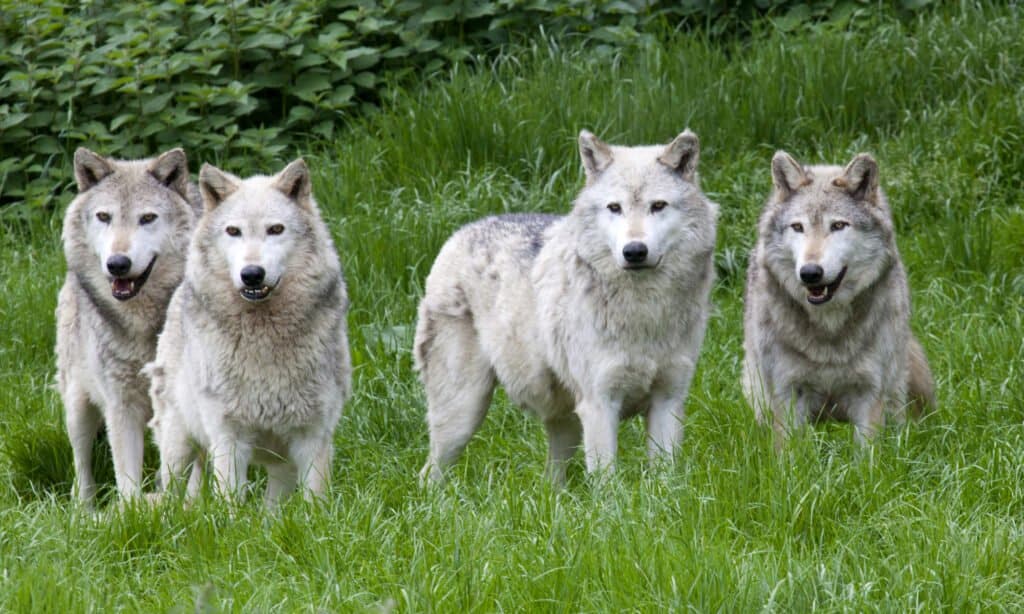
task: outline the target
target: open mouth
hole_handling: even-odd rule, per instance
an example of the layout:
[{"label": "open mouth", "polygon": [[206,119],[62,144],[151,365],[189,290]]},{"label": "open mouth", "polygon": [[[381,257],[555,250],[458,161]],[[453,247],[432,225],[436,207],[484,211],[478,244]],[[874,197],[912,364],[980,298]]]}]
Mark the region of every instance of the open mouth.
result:
[{"label": "open mouth", "polygon": [[239,292],[243,299],[252,302],[259,302],[264,300],[269,297],[273,290],[274,289],[266,285],[256,288],[244,287]]},{"label": "open mouth", "polygon": [[133,279],[124,277],[114,278],[111,282],[111,286],[112,296],[116,299],[122,301],[128,300],[136,296],[146,282],[154,266],[157,257],[155,255],[142,274]]},{"label": "open mouth", "polygon": [[808,292],[807,299],[810,304],[819,305],[826,303],[831,300],[838,289],[845,275],[847,269],[844,267],[836,278],[832,283],[810,286],[806,286]]}]

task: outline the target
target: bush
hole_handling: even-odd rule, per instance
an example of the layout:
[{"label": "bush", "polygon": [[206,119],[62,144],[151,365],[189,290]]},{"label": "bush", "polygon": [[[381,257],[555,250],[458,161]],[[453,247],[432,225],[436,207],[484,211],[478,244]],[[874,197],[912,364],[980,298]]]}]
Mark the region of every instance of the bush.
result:
[{"label": "bush", "polygon": [[[194,159],[208,160],[238,170],[264,166],[310,138],[330,139],[347,118],[373,108],[388,85],[431,74],[444,67],[492,52],[516,37],[543,28],[550,34],[575,34],[603,47],[653,40],[650,32],[700,27],[712,37],[745,32],[755,16],[774,13],[778,27],[791,28],[821,17],[846,18],[870,3],[845,0],[794,2],[787,0],[749,0],[742,2],[635,0],[499,0],[488,2],[461,0],[440,4],[427,0],[285,0],[194,3],[174,0],[123,3],[106,0],[76,4],[50,0],[0,0],[0,206],[4,218],[29,216],[52,208],[71,180],[69,153],[79,144],[122,157],[139,157],[183,145]],[[928,1],[904,0],[905,8],[915,10]]]}]

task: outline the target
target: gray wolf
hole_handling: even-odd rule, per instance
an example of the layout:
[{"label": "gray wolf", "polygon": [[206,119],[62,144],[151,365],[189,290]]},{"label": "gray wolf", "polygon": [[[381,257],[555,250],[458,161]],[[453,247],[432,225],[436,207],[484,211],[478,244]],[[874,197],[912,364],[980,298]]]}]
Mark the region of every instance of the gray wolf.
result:
[{"label": "gray wolf", "polygon": [[125,498],[141,494],[145,426],[151,415],[146,379],[139,373],[143,365],[153,359],[157,338],[172,293],[183,277],[188,243],[199,201],[197,188],[189,183],[186,154],[178,148],[148,160],[125,161],[106,158],[80,147],[73,158],[78,193],[66,210],[62,238],[68,270],[56,311],[57,388],[65,405],[67,429],[73,452],[78,499],[89,504],[97,493],[92,467],[93,444],[101,423],[105,423],[112,452],[118,493]]},{"label": "gray wolf", "polygon": [[568,216],[512,215],[486,218],[459,229],[443,246],[427,277],[414,340],[415,363],[426,392],[431,449],[420,479],[442,481],[444,470],[456,460],[486,415],[496,382],[501,382],[510,398],[538,415],[545,427],[549,445],[547,473],[556,484],[564,481],[566,463],[582,441],[588,473],[613,468],[620,420],[641,413],[646,419],[649,457],[671,457],[682,436],[685,401],[705,331],[712,283],[717,207],[698,188],[699,140],[688,130],[666,145],[632,147],[610,146],[584,130],[578,139],[586,180]]},{"label": "gray wolf", "polygon": [[811,420],[830,418],[852,421],[857,442],[868,442],[879,432],[888,416],[901,423],[906,417],[908,401],[913,414],[934,403],[934,384],[923,349],[910,330],[910,291],[896,243],[890,206],[879,184],[878,163],[868,154],[859,154],[845,166],[804,166],[780,150],[772,160],[773,191],[760,218],[758,239],[750,257],[745,302],[745,352],[743,389],[760,422],[772,421],[778,447],[793,429]]},{"label": "gray wolf", "polygon": [[205,206],[190,247],[184,281],[173,296],[155,360],[145,369],[151,378],[154,413],[152,425],[161,457],[160,478],[164,489],[172,485],[192,466],[187,493],[194,495],[200,479],[202,458],[209,455],[218,488],[231,498],[242,494],[251,461],[267,466],[266,502],[271,506],[300,484],[306,497],[322,493],[328,482],[333,449],[333,434],[350,391],[351,365],[347,339],[348,294],[338,256],[312,193],[309,170],[300,158],[274,176],[255,175],[244,180],[206,164],[201,168],[199,185]]}]

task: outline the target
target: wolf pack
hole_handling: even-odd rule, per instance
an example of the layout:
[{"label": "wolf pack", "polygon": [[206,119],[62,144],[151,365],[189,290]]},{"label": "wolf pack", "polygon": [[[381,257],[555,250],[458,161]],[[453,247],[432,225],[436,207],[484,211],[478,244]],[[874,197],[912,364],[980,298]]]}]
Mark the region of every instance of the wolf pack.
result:
[{"label": "wolf pack", "polygon": [[[178,148],[146,160],[118,160],[81,148],[73,156],[77,194],[66,210],[61,234],[68,270],[56,311],[57,382],[73,454],[76,498],[91,505],[97,493],[92,454],[100,427],[106,427],[120,498],[196,497],[204,485],[230,499],[245,497],[250,464],[266,467],[265,502],[272,507],[297,489],[307,499],[322,495],[329,484],[336,428],[353,389],[347,333],[348,298],[342,265],[314,196],[309,168],[301,158],[274,174],[239,177],[205,163],[192,184],[186,154]],[[620,421],[642,415],[650,462],[671,461],[683,438],[685,407],[711,310],[718,207],[699,188],[700,139],[687,129],[665,146],[611,146],[584,129],[577,142],[586,181],[565,216],[526,213],[489,216],[458,229],[442,246],[426,279],[414,336],[413,360],[425,393],[429,451],[419,479],[426,485],[441,483],[487,415],[496,386],[542,421],[548,441],[547,476],[556,484],[565,483],[567,464],[581,447],[587,472],[603,475],[615,467]],[[825,418],[849,421],[857,442],[869,446],[889,421],[900,423],[935,405],[934,384],[925,353],[910,329],[910,294],[876,160],[866,153],[843,166],[804,165],[780,150],[770,162],[772,190],[763,209],[749,263],[745,296],[742,391],[758,422],[771,428],[777,449],[802,426]],[[154,492],[144,494],[143,457],[148,428],[161,456]]]}]

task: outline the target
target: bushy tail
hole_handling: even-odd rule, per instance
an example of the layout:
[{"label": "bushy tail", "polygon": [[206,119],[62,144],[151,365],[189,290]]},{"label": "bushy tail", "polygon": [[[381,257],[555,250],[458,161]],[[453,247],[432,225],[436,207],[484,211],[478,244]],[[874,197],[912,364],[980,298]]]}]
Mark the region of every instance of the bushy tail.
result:
[{"label": "bushy tail", "polygon": [[912,417],[919,418],[926,409],[934,408],[936,404],[934,381],[924,350],[916,338],[911,337],[909,351],[909,373],[908,392],[909,410]]}]

